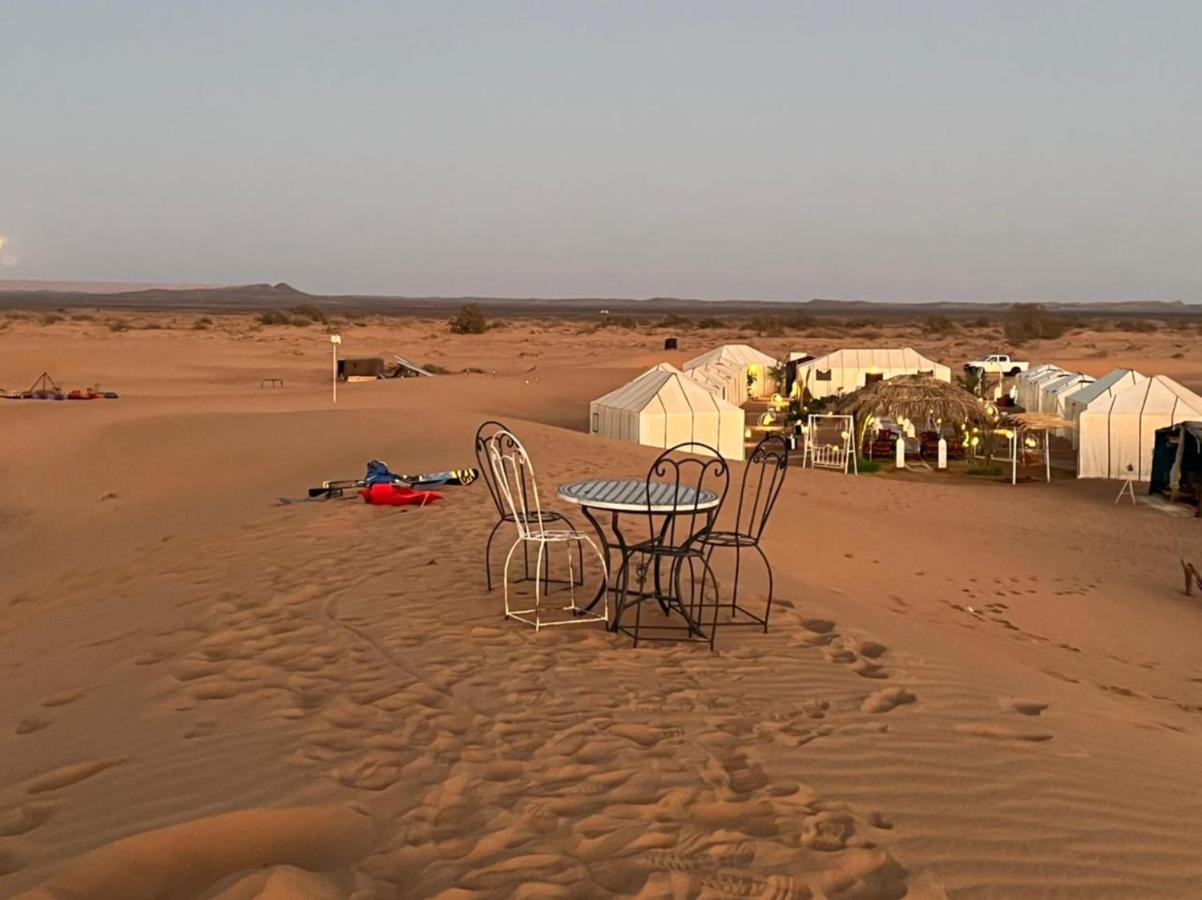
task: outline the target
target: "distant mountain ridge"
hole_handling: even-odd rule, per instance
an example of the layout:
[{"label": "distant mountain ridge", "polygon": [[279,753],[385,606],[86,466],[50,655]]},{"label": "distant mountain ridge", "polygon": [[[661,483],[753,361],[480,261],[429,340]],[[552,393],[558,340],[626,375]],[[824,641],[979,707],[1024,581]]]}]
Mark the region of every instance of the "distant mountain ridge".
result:
[{"label": "distant mountain ridge", "polygon": [[[302,291],[284,282],[221,286],[188,286],[130,285],[122,283],[18,282],[0,280],[0,307],[43,309],[47,308],[92,307],[135,310],[256,311],[287,308],[303,304],[316,304],[341,312],[359,314],[442,314],[466,302],[478,302],[492,315],[596,315],[603,309],[622,314],[687,314],[768,315],[789,312],[825,317],[853,315],[898,318],[924,314],[966,315],[1004,312],[1015,302],[1042,302],[1047,309],[1077,315],[1144,316],[1180,316],[1202,312],[1202,305],[1175,301],[1128,301],[1101,303],[1075,303],[1019,300],[1011,302],[941,301],[902,302],[819,298],[802,301],[734,299],[719,300],[667,297],[638,299],[573,297],[555,298],[459,297],[420,297],[396,295],[317,294]],[[100,290],[102,284],[125,290]]]}]

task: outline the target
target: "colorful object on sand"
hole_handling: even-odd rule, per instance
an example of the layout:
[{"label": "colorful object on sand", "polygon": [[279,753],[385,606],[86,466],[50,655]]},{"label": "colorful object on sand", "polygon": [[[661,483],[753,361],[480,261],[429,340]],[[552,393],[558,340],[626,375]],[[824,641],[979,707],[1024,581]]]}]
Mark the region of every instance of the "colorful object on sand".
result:
[{"label": "colorful object on sand", "polygon": [[443,495],[439,492],[424,490],[416,490],[405,485],[389,483],[377,483],[359,490],[359,494],[363,497],[365,502],[372,505],[407,506],[424,506],[442,499]]}]

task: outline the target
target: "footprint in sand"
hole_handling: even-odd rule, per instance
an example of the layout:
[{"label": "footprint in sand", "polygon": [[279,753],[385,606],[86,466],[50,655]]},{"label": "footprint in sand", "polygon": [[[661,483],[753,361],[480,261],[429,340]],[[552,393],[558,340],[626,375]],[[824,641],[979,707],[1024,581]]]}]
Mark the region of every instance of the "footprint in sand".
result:
[{"label": "footprint in sand", "polygon": [[961,733],[993,739],[1022,741],[1029,742],[1043,742],[1052,740],[1052,735],[1044,733],[1019,732],[1006,727],[993,725],[985,723],[966,723],[953,726],[955,730]]},{"label": "footprint in sand", "polygon": [[999,703],[1002,707],[1026,716],[1039,716],[1044,710],[1048,708],[1049,704],[1021,698],[1003,697],[999,699]]},{"label": "footprint in sand", "polygon": [[19,721],[14,729],[15,734],[22,735],[33,733],[41,730],[47,727],[51,724],[50,720],[35,718],[24,718]]},{"label": "footprint in sand", "polygon": [[890,711],[900,705],[909,704],[916,701],[916,695],[900,687],[893,687],[874,692],[863,701],[860,707],[862,711],[870,713],[882,713]]},{"label": "footprint in sand", "polygon": [[27,793],[36,794],[60,789],[83,781],[107,769],[125,761],[121,759],[113,759],[85,762],[64,766],[40,776],[31,783],[27,789]]},{"label": "footprint in sand", "polygon": [[25,834],[39,827],[51,818],[57,809],[56,804],[32,802],[12,809],[0,815],[0,837],[11,837]]},{"label": "footprint in sand", "polygon": [[87,689],[59,693],[47,698],[42,702],[42,707],[52,708],[67,705],[84,696],[87,692]]}]

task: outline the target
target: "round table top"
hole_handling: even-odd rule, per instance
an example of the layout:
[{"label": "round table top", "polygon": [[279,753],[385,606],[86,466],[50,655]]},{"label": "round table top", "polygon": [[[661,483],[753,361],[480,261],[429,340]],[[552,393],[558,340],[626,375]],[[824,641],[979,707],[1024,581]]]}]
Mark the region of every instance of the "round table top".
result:
[{"label": "round table top", "polygon": [[[649,510],[647,481],[640,479],[595,479],[562,484],[558,490],[558,496],[565,501],[591,508],[623,512],[645,512]],[[694,488],[658,482],[650,482],[650,512],[665,514],[708,510],[718,505],[719,499],[716,493],[708,490],[698,491]]]}]

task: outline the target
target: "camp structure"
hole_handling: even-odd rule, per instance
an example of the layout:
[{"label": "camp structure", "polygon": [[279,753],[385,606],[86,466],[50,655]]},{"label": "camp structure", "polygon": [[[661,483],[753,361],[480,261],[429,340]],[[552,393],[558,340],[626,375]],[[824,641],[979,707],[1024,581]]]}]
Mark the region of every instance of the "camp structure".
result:
[{"label": "camp structure", "polygon": [[847,395],[874,383],[908,375],[915,376],[922,375],[947,383],[951,382],[950,368],[926,357],[908,348],[841,349],[820,357],[798,364],[796,377],[799,394],[807,393],[814,399]]},{"label": "camp structure", "polygon": [[779,364],[777,360],[746,344],[726,344],[685,362],[683,369],[687,374],[698,368],[721,366],[725,377],[731,381],[736,395],[742,384],[743,399],[737,402],[741,405],[748,397],[757,399],[771,397],[779,388],[776,383],[774,373]]},{"label": "camp structure", "polygon": [[686,373],[688,377],[700,384],[712,393],[733,405],[740,406],[747,401],[746,380],[740,381],[737,371],[718,362],[694,368]]},{"label": "camp structure", "polygon": [[744,413],[739,407],[722,399],[669,363],[661,363],[619,388],[590,403],[590,433],[604,437],[660,448],[667,448],[689,441],[711,445],[726,459],[740,460],[744,459]]},{"label": "camp structure", "polygon": [[[1198,505],[1202,488],[1202,421],[1185,421],[1156,430],[1150,481],[1150,493],[1167,495],[1174,502],[1185,500]],[[1202,515],[1202,505],[1198,512]]]},{"label": "camp structure", "polygon": [[337,376],[339,380],[351,382],[376,380],[384,376],[385,370],[384,360],[378,357],[369,357],[367,358],[342,358],[337,360]]},{"label": "camp structure", "polygon": [[1135,382],[1112,394],[1104,393],[1094,398],[1080,413],[1077,419],[1078,443],[1078,478],[1132,479],[1136,481],[1149,481],[1152,474],[1152,462],[1156,431],[1184,421],[1202,419],[1202,398],[1167,376],[1157,375]]},{"label": "camp structure", "polygon": [[393,378],[422,377],[433,377],[433,373],[416,365],[404,358],[396,354],[392,354],[394,362],[391,366],[387,368],[386,377]]},{"label": "camp structure", "polygon": [[1084,385],[1092,384],[1095,380],[1092,376],[1074,372],[1065,372],[1057,377],[1046,381],[1039,386],[1039,401],[1038,412],[1064,418],[1064,400],[1076,389]]},{"label": "camp structure", "polygon": [[[1113,396],[1128,387],[1146,379],[1145,375],[1132,369],[1124,368],[1115,368],[1092,383],[1071,394],[1065,401],[1065,416],[1075,427],[1082,412],[1088,405],[1101,396]],[[1078,445],[1079,435],[1074,426],[1072,435],[1074,447]]]},{"label": "camp structure", "polygon": [[1029,412],[1040,412],[1040,388],[1043,383],[1071,374],[1057,365],[1043,364],[1016,376],[1014,384],[1016,405]]}]

